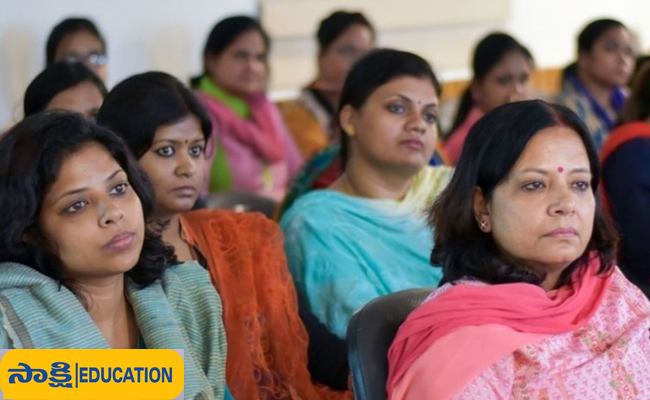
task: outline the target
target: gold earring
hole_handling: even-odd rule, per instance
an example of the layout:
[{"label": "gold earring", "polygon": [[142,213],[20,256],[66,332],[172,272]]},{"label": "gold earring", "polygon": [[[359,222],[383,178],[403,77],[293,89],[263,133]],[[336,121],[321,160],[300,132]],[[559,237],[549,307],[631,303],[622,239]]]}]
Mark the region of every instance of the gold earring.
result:
[{"label": "gold earring", "polygon": [[345,129],[345,133],[350,137],[355,135],[355,131],[354,127],[350,126]]}]

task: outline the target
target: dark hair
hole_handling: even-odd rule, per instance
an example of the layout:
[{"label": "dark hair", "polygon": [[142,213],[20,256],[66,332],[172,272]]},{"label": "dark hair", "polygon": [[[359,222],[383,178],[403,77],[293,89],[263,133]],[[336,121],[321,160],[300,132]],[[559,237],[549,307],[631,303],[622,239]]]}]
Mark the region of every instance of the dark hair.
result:
[{"label": "dark hair", "polygon": [[95,85],[104,98],[107,94],[107,90],[102,80],[90,69],[80,62],[73,62],[61,61],[53,64],[48,67],[37,76],[30,84],[25,92],[24,107],[24,115],[29,116],[45,110],[52,99],[59,93],[76,86],[84,82],[90,82]]},{"label": "dark hair", "polygon": [[317,34],[317,38],[319,45],[319,53],[322,55],[334,41],[353,25],[362,25],[369,29],[374,39],[375,36],[375,31],[372,25],[362,13],[356,12],[336,11],[321,21]]},{"label": "dark hair", "polygon": [[646,59],[646,63],[640,67],[634,80],[630,96],[626,102],[622,114],[622,118],[623,122],[643,121],[650,117],[650,63]]},{"label": "dark hair", "polygon": [[[454,174],[449,184],[434,204],[430,212],[429,221],[435,232],[435,241],[431,259],[432,264],[443,266],[445,281],[455,281],[469,276],[491,284],[518,282],[526,282],[539,285],[546,278],[525,270],[516,265],[512,265],[502,258],[491,235],[480,231],[474,215],[472,198],[477,186],[489,200],[494,191],[507,177],[529,142],[540,130],[556,126],[565,126],[575,131],[580,137],[586,149],[592,175],[591,188],[596,196],[600,179],[600,168],[598,154],[588,129],[577,115],[565,107],[551,104],[538,100],[532,100],[506,104],[498,107],[479,120],[470,131]],[[616,234],[610,222],[597,203],[592,236],[583,255],[562,272],[560,283],[565,284],[569,282],[572,272],[589,260],[589,253],[597,250],[601,263],[601,274],[613,268],[616,252]]]},{"label": "dark hair", "polygon": [[[152,214],[155,203],[153,189],[146,175],[141,169],[124,142],[112,132],[75,113],[54,111],[36,114],[25,119],[13,127],[0,141],[0,262],[21,262],[71,289],[71,281],[66,281],[61,260],[46,249],[40,240],[24,240],[25,235],[38,236],[38,218],[43,200],[51,186],[56,180],[62,164],[66,158],[90,144],[98,144],[105,148],[126,173],[131,185],[141,201],[145,222],[152,223]],[[138,262],[126,275],[138,284],[145,286],[160,278],[165,268],[176,261],[173,248],[165,245],[159,235],[151,231],[147,225],[142,251]]]},{"label": "dark hair", "polygon": [[150,148],[157,129],[161,126],[175,124],[190,115],[194,116],[199,120],[204,137],[208,139],[212,129],[212,124],[210,118],[200,102],[178,79],[166,73],[160,72],[149,72],[129,77],[117,85],[110,91],[98,113],[97,122],[111,129],[123,138],[138,160]]},{"label": "dark hair", "polygon": [[[521,53],[533,67],[534,65],[534,60],[530,51],[511,36],[504,33],[496,32],[488,35],[481,40],[476,46],[474,51],[472,64],[473,72],[473,77],[472,82],[481,82],[489,72],[508,54],[514,51]],[[448,135],[454,132],[464,122],[474,105],[470,87],[466,88],[461,97],[457,112],[453,123]]]},{"label": "dark hair", "polygon": [[[579,33],[577,40],[577,46],[578,54],[585,53],[590,53],[596,41],[604,34],[612,28],[623,28],[627,29],[625,25],[619,21],[612,19],[600,19],[591,22]],[[573,62],[563,70],[562,77],[563,75],[563,80],[569,75],[577,76],[577,62]]]},{"label": "dark hair", "polygon": [[247,16],[233,16],[222,20],[214,26],[209,35],[203,50],[203,71],[202,75],[192,78],[190,82],[192,87],[197,87],[202,77],[207,74],[206,61],[210,56],[218,56],[243,34],[252,31],[257,31],[262,36],[267,52],[270,50],[270,40],[268,35],[261,25],[257,20]]},{"label": "dark hair", "polygon": [[650,62],[650,55],[641,55],[636,58],[635,62],[635,66],[632,74],[629,81],[629,85],[630,87],[634,86],[634,84],[637,78],[640,74],[645,63],[646,64],[649,60]]},{"label": "dark hair", "polygon": [[[357,62],[353,67],[346,78],[341,95],[338,116],[347,104],[357,110],[363,107],[366,101],[375,90],[395,79],[403,77],[427,78],[434,87],[439,98],[443,90],[433,70],[427,61],[419,56],[412,53],[390,49],[379,49],[370,52]],[[341,131],[341,158],[343,167],[346,167],[348,155],[348,141],[346,133]]]},{"label": "dark hair", "polygon": [[67,18],[54,27],[48,38],[46,46],[46,66],[49,66],[55,62],[55,56],[58,48],[61,42],[66,36],[82,31],[87,31],[94,35],[101,42],[104,53],[106,50],[106,43],[103,37],[94,23],[88,19],[84,18]]}]

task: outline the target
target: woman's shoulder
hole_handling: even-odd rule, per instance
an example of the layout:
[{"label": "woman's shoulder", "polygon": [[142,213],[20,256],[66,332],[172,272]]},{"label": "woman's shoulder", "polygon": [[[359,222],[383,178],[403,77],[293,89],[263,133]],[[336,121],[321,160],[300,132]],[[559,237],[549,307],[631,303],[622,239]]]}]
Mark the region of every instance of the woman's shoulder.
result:
[{"label": "woman's shoulder", "polygon": [[439,165],[437,166],[428,166],[424,167],[422,171],[418,175],[419,178],[429,181],[440,181],[446,184],[451,178],[455,169],[453,167],[444,165]]},{"label": "woman's shoulder", "polygon": [[0,262],[0,293],[1,293],[7,290],[18,289],[28,289],[36,287],[47,287],[58,290],[59,289],[59,285],[56,281],[33,268],[23,264],[12,262]]},{"label": "woman's shoulder", "polygon": [[352,197],[335,191],[327,189],[309,191],[297,199],[293,203],[284,214],[281,220],[281,226],[285,226],[286,224],[295,219],[300,219],[319,220],[328,214],[332,209],[337,208],[337,204],[344,202],[347,197]]},{"label": "woman's shoulder", "polygon": [[433,300],[439,297],[444,293],[455,290],[457,288],[465,286],[472,286],[476,287],[489,286],[488,284],[477,280],[473,280],[468,278],[452,282],[448,282],[437,288],[433,290],[425,300],[423,304]]},{"label": "woman's shoulder", "polygon": [[162,278],[163,287],[167,291],[171,289],[182,288],[199,288],[202,286],[208,286],[212,287],[212,285],[208,271],[195,261],[190,261],[176,264],[169,267],[164,271]]},{"label": "woman's shoulder", "polygon": [[616,300],[626,296],[629,303],[631,301],[642,306],[643,309],[650,313],[650,302],[642,290],[630,281],[623,273],[617,265],[611,272],[612,274],[612,279],[608,291],[608,295]]},{"label": "woman's shoulder", "polygon": [[197,226],[208,226],[217,227],[227,232],[228,228],[234,228],[243,229],[252,233],[259,230],[270,231],[274,231],[279,229],[276,223],[259,212],[238,212],[229,210],[215,209],[200,209],[182,215],[182,220],[184,225]]}]

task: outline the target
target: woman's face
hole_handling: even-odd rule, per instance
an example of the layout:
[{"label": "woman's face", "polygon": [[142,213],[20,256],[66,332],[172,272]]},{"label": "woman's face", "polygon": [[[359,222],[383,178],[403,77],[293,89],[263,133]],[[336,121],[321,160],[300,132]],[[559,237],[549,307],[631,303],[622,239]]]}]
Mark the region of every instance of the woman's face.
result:
[{"label": "woman's face", "polygon": [[633,71],[635,59],[629,32],[625,28],[617,27],[608,30],[596,40],[590,52],[584,52],[579,55],[579,62],[581,69],[598,82],[605,85],[614,87],[619,86],[623,86],[627,84]]},{"label": "woman's face", "polygon": [[190,211],[198,198],[203,183],[205,163],[205,155],[204,151],[206,143],[199,121],[195,116],[190,115],[177,123],[159,127],[156,132],[151,147],[139,160],[140,165],[148,175],[154,187],[158,212],[161,217],[170,217],[175,214]]},{"label": "woman's face", "polygon": [[[549,273],[561,271],[583,254],[592,236],[595,213],[595,199],[591,184],[592,175],[585,146],[576,132],[566,127],[557,126],[541,130],[530,141],[508,176],[493,192],[482,215],[477,211],[477,220],[488,222],[488,229],[506,259],[516,260],[523,265]],[[478,199],[481,195],[475,195],[475,213]]]},{"label": "woman's face", "polygon": [[511,51],[504,56],[487,74],[482,80],[474,83],[471,88],[473,97],[477,105],[486,113],[501,105],[512,102],[530,99],[532,87],[530,76],[532,72],[532,66],[529,60],[519,51]]},{"label": "woman's face", "polygon": [[99,89],[91,82],[86,81],[60,92],[50,100],[46,108],[48,110],[66,110],[80,113],[94,120],[96,117],[97,113],[103,102],[103,96]]},{"label": "woman's face", "polygon": [[45,246],[62,261],[66,278],[80,280],[104,278],[124,273],[130,270],[137,264],[143,244],[145,227],[142,205],[136,193],[130,185],[126,173],[105,148],[98,144],[89,144],[66,158],[63,162],[56,180],[44,197],[38,220],[40,237],[29,239],[42,241]]},{"label": "woman's face", "polygon": [[60,42],[56,50],[54,57],[54,61],[59,61],[65,59],[77,59],[84,62],[91,70],[105,82],[107,81],[107,72],[106,55],[104,47],[100,39],[91,32],[86,30],[81,30],[65,36]]},{"label": "woman's face", "polygon": [[411,175],[418,172],[429,163],[435,149],[437,134],[438,97],[431,81],[427,78],[401,77],[388,82],[374,91],[358,111],[347,105],[341,112],[341,125],[348,134],[349,152],[349,165],[356,158],[379,169],[401,170]]},{"label": "woman's face", "polygon": [[243,96],[258,92],[264,91],[265,87],[267,66],[267,49],[261,33],[256,30],[251,30],[242,34],[228,47],[220,55],[208,57],[207,66],[209,75],[221,88],[234,95]]},{"label": "woman's face", "polygon": [[374,47],[373,35],[369,28],[362,24],[354,24],[342,33],[321,55],[319,59],[320,73],[322,79],[341,91],[348,73],[356,61],[357,61]]}]

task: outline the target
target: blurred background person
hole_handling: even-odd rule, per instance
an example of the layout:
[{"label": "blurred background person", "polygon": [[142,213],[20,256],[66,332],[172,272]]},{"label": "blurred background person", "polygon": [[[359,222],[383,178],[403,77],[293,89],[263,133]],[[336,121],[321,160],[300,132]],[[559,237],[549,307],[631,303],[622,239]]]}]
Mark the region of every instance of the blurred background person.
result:
[{"label": "blurred background person", "polygon": [[578,57],[577,61],[565,68],[562,79],[562,90],[557,100],[559,104],[565,105],[581,117],[590,129],[596,145],[599,150],[615,125],[623,108],[627,96],[625,86],[628,82],[633,71],[635,61],[630,32],[621,22],[611,19],[600,19],[590,23],[581,31],[577,39]]},{"label": "blurred background person", "polygon": [[302,164],[302,158],[276,107],[267,97],[265,92],[268,70],[267,60],[270,44],[268,36],[256,19],[245,16],[235,16],[219,21],[209,34],[203,55],[204,73],[191,81],[192,85],[214,122],[213,132],[206,153],[209,191],[214,192],[234,190],[259,194],[279,201],[284,195],[290,183]]},{"label": "blurred background person", "polygon": [[503,104],[530,98],[532,89],[531,74],[534,69],[534,60],[529,50],[512,37],[504,33],[491,33],[480,41],[475,48],[472,62],[473,78],[469,86],[462,95],[450,133],[445,142],[444,149],[451,164],[455,165],[459,160],[468,132],[477,121],[486,113]]},{"label": "blurred background person", "polygon": [[81,62],[60,61],[49,66],[32,81],[25,92],[24,105],[24,116],[29,116],[45,110],[65,110],[78,112],[94,120],[107,92],[106,87],[101,79]]},{"label": "blurred background person", "polygon": [[375,46],[375,29],[363,14],[358,12],[336,11],[321,21],[316,37],[318,42],[318,76],[313,82],[303,89],[298,100],[280,103],[279,106],[284,118],[303,157],[308,159],[338,139],[339,129],[336,113],[341,92],[346,76],[356,61]]},{"label": "blurred background person", "polygon": [[108,62],[106,41],[96,26],[91,20],[84,18],[67,18],[55,26],[48,37],[46,47],[46,66],[49,66],[55,62],[62,60],[77,61],[83,62],[105,82],[107,82],[107,76],[108,72],[107,63]]}]

